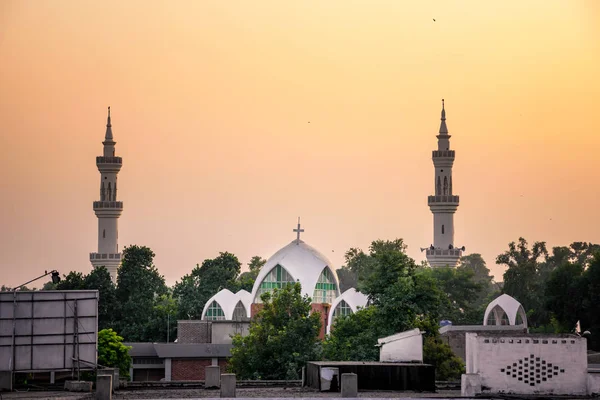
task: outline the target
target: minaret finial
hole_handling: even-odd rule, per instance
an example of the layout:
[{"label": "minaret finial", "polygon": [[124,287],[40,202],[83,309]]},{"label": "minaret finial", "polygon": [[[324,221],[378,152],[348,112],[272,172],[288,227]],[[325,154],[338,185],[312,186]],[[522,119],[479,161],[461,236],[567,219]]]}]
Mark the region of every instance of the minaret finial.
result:
[{"label": "minaret finial", "polygon": [[448,133],[448,131],[445,120],[446,122],[445,103],[443,98],[442,100],[442,104],[441,119],[441,123],[439,133],[441,135],[447,135]]},{"label": "minaret finial", "polygon": [[110,106],[108,106],[108,113],[106,129],[105,140],[110,142],[113,141],[112,129],[111,120],[110,110]]}]

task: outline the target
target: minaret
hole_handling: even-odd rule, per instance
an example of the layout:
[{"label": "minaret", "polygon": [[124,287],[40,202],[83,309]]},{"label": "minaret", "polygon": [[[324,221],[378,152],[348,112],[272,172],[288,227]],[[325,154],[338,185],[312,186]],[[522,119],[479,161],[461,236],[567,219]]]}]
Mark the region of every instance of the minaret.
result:
[{"label": "minaret", "polygon": [[452,168],[455,157],[455,151],[450,149],[450,137],[446,124],[446,117],[443,98],[442,100],[441,122],[438,136],[438,149],[432,152],[432,157],[435,170],[435,178],[434,183],[435,195],[428,196],[428,204],[433,216],[434,233],[433,244],[427,250],[426,254],[429,264],[433,267],[455,267],[464,249],[456,247],[454,240],[454,222],[453,218],[459,204],[459,195],[453,195]]},{"label": "minaret", "polygon": [[93,202],[93,208],[98,220],[98,253],[90,253],[90,260],[93,266],[105,266],[111,274],[111,278],[116,282],[117,270],[121,261],[121,254],[118,248],[118,221],[123,209],[123,202],[117,200],[117,175],[121,168],[122,164],[122,158],[115,156],[115,142],[113,138],[110,111],[110,107],[108,107],[108,114],[105,138],[103,142],[103,156],[96,157],[96,165],[101,175],[100,190],[100,200]]}]

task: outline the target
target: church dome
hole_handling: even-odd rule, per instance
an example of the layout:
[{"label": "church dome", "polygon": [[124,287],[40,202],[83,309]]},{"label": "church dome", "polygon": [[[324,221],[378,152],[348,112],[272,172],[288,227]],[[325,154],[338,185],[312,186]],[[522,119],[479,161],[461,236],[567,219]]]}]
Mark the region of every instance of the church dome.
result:
[{"label": "church dome", "polygon": [[507,294],[503,294],[488,304],[484,316],[483,325],[524,325],[525,329],[527,326],[527,319],[525,311],[522,305],[513,297]]},{"label": "church dome", "polygon": [[285,246],[268,259],[256,279],[252,292],[253,303],[261,303],[260,297],[263,293],[271,291],[276,288],[280,288],[291,282],[300,282],[302,289],[302,294],[311,297],[313,303],[332,303],[339,294],[339,284],[331,262],[320,252],[303,241],[298,239]]}]

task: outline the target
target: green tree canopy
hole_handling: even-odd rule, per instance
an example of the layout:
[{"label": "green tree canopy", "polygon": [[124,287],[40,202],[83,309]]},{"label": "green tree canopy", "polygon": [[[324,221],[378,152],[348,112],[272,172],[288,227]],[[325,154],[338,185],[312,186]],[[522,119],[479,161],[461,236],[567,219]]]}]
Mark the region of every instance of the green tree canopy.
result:
[{"label": "green tree canopy", "polygon": [[508,267],[504,274],[504,281],[503,292],[513,297],[522,304],[528,316],[529,325],[533,327],[539,327],[549,323],[549,315],[545,310],[543,296],[545,282],[542,278],[542,274],[543,266],[548,256],[545,242],[535,242],[531,249],[530,249],[526,240],[521,237],[517,243],[513,242],[509,243],[509,250],[498,256],[496,262],[497,264],[504,265]]},{"label": "green tree canopy", "polygon": [[152,321],[153,314],[157,299],[168,292],[164,279],[153,264],[154,253],[147,247],[133,245],[124,249],[122,255],[122,263],[118,271],[116,295],[116,299],[120,305],[115,322],[116,328],[126,340],[131,342],[156,341],[165,341],[166,337],[155,337],[148,328]]},{"label": "green tree canopy", "polygon": [[241,379],[299,379],[301,375],[301,370],[307,361],[320,359],[318,343],[318,336],[321,326],[320,314],[316,312],[311,314],[311,300],[307,297],[302,297],[300,283],[295,283],[262,295],[263,307],[251,321],[248,335],[243,337],[238,334],[233,337],[232,355],[229,361],[230,367]]},{"label": "green tree canopy", "polygon": [[556,330],[562,333],[569,333],[574,332],[577,322],[582,316],[581,309],[585,294],[584,268],[578,264],[572,264],[566,259],[563,264],[552,271],[550,276],[546,283],[544,292],[546,309],[548,310],[554,319],[556,326]]},{"label": "green tree canopy", "polygon": [[479,299],[484,287],[484,281],[477,282],[475,279],[475,273],[472,269],[461,267],[463,268],[435,268],[428,270],[437,283],[442,294],[440,312],[440,318],[449,320],[458,325],[481,324],[483,317],[482,311],[478,308],[476,303]]},{"label": "green tree canopy", "polygon": [[179,319],[200,319],[204,306],[209,299],[219,291],[223,289],[228,289],[234,292],[238,290],[239,285],[236,280],[240,272],[240,268],[241,264],[236,256],[227,252],[222,252],[214,259],[208,259],[203,262],[201,266],[197,265],[191,272],[183,277],[181,281],[176,283],[174,289],[174,297],[178,298],[179,304]]},{"label": "green tree canopy", "polygon": [[129,354],[130,347],[123,345],[123,338],[111,329],[105,329],[98,332],[98,364],[105,367],[118,368],[120,376],[125,378],[129,378],[129,371],[131,364],[131,358]]},{"label": "green tree canopy", "polygon": [[245,290],[251,292],[256,279],[259,273],[261,268],[265,265],[267,260],[264,259],[259,256],[253,256],[248,264],[249,270],[239,275],[237,281],[238,290]]}]

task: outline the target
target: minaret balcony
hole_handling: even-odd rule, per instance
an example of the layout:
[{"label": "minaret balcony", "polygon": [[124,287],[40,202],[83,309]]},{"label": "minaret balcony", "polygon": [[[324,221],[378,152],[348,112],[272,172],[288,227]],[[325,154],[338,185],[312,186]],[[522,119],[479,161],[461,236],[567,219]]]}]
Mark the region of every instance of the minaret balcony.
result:
[{"label": "minaret balcony", "polygon": [[101,260],[113,260],[117,261],[121,259],[121,253],[90,253],[90,261]]},{"label": "minaret balcony", "polygon": [[457,195],[432,195],[428,196],[428,203],[429,205],[441,203],[445,203],[458,204],[459,202],[459,196]]},{"label": "minaret balcony", "polygon": [[122,166],[122,157],[117,157],[99,156],[95,158],[97,167],[100,172],[111,172],[118,173]]},{"label": "minaret balcony", "polygon": [[113,157],[97,156],[96,159],[96,163],[99,164],[122,164],[122,157]]},{"label": "minaret balcony", "polygon": [[95,201],[93,204],[93,208],[95,213],[98,218],[119,218],[123,210],[123,202],[119,201]]},{"label": "minaret balcony", "polygon": [[457,257],[461,257],[462,255],[462,249],[458,248],[454,248],[452,249],[427,249],[426,251],[426,255],[429,256],[444,256]]},{"label": "minaret balcony", "polygon": [[450,158],[454,159],[455,157],[455,151],[453,150],[436,150],[432,151],[432,158]]}]

